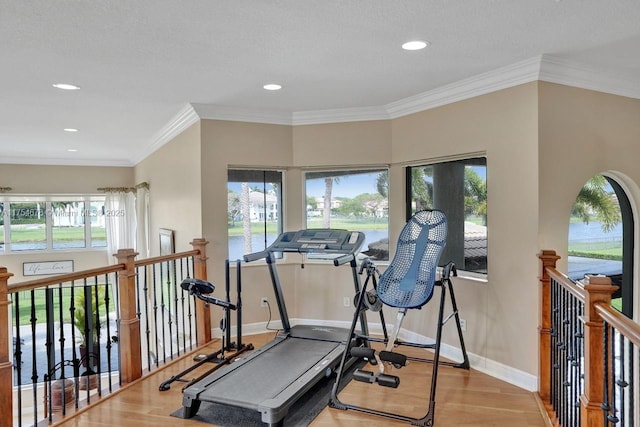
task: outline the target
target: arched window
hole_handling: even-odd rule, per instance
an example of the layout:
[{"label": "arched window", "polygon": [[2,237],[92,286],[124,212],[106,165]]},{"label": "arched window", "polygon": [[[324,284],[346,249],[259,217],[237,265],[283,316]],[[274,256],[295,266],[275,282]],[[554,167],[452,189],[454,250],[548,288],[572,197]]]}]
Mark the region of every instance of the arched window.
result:
[{"label": "arched window", "polygon": [[612,305],[630,318],[633,316],[633,242],[634,231],[633,216],[629,199],[622,187],[612,178],[602,175],[595,175],[587,181],[576,198],[571,215],[568,240],[568,266],[569,278],[580,279],[586,274],[600,274],[608,276],[620,289],[613,297]]}]

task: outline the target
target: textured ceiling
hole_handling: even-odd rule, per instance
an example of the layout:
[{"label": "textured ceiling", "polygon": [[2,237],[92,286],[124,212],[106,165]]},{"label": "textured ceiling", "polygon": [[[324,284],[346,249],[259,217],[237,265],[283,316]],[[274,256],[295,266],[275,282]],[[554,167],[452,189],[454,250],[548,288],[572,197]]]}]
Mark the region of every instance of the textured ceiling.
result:
[{"label": "textured ceiling", "polygon": [[[0,0],[0,163],[98,164],[133,165],[151,152],[167,128],[190,103],[201,117],[225,111],[224,117],[241,119],[249,113],[266,121],[296,123],[296,116],[312,123],[315,117],[339,121],[341,117],[380,118],[422,94],[451,91],[457,83],[496,71],[494,78],[511,65],[537,58],[551,58],[574,76],[588,75],[591,81],[601,77],[616,93],[640,98],[640,3],[636,0],[437,0],[315,0],[200,0],[178,1],[154,0]],[[414,38],[429,41],[432,45],[422,51],[404,52],[399,45]],[[82,90],[66,92],[51,87],[60,81],[81,86]],[[280,82],[284,89],[273,93],[262,89],[263,83]],[[64,133],[63,128],[79,128],[78,133]]]}]

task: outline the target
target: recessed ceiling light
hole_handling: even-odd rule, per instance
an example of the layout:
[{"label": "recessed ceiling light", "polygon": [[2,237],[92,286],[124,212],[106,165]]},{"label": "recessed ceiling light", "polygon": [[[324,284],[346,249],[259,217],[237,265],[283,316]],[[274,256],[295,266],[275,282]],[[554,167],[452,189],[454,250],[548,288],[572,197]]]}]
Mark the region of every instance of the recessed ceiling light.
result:
[{"label": "recessed ceiling light", "polygon": [[411,41],[404,43],[402,46],[403,49],[408,50],[418,50],[423,49],[429,45],[429,43],[424,41]]},{"label": "recessed ceiling light", "polygon": [[72,128],[66,128],[62,130],[66,131],[64,132],[69,132],[73,133],[74,132],[78,132],[78,129]]},{"label": "recessed ceiling light", "polygon": [[283,87],[281,85],[277,84],[266,84],[262,87],[266,90],[275,91],[275,90],[279,90]]},{"label": "recessed ceiling light", "polygon": [[78,149],[70,148],[66,150],[69,152],[78,152]]},{"label": "recessed ceiling light", "polygon": [[81,87],[72,84],[64,83],[55,83],[57,84],[53,84],[53,87],[64,90],[79,90],[80,88]]}]

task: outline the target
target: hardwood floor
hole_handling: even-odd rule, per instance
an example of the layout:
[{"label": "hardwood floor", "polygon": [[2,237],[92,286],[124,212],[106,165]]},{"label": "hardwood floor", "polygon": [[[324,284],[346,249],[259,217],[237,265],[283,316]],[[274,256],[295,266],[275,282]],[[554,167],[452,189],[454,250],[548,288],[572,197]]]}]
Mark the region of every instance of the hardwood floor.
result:
[{"label": "hardwood floor", "polygon": [[[539,408],[535,394],[511,385],[474,370],[469,371],[442,366],[439,370],[436,396],[435,425],[448,427],[465,426],[548,426]],[[79,426],[156,426],[161,427],[206,426],[211,424],[171,417],[170,413],[181,407],[183,383],[174,382],[169,390],[160,392],[158,388],[162,382],[193,364],[192,357],[186,357],[151,375],[140,381],[128,386],[70,418],[55,424],[68,427]],[[430,364],[412,362],[407,366],[394,372],[401,377],[401,385],[396,389],[352,381],[338,396],[345,403],[369,406],[413,417],[422,417],[427,411],[431,368]],[[344,411],[326,407],[312,423],[312,427],[339,426],[407,426],[407,423],[351,411]],[[272,339],[273,333],[245,337],[245,341],[257,347]],[[406,355],[428,356],[427,351],[402,347]],[[186,379],[194,378],[212,365],[208,365],[187,375]],[[218,350],[219,343],[211,343],[201,354]]]}]

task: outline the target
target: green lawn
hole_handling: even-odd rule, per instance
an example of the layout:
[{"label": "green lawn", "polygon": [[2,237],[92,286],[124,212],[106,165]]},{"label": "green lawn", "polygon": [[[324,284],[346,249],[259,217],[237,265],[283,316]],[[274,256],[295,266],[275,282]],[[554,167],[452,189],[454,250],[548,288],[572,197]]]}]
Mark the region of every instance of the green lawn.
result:
[{"label": "green lawn", "polygon": [[[16,243],[25,243],[46,242],[46,234],[44,226],[37,228],[28,228],[16,227],[11,230],[11,242]],[[54,242],[60,243],[78,241],[84,241],[84,227],[61,227],[52,229]],[[106,231],[104,227],[91,227],[91,235],[93,241],[106,241]],[[4,242],[4,229],[0,233],[0,240]]]},{"label": "green lawn", "polygon": [[[31,291],[19,292],[19,306],[20,310],[19,321],[20,326],[30,325],[31,321],[31,306],[32,304]],[[46,293],[44,289],[40,289],[34,291],[33,302],[35,309],[36,323],[46,323]],[[71,293],[69,287],[62,290],[62,323],[71,323],[70,309]],[[54,289],[53,294],[54,317],[56,321],[60,321],[60,306],[59,291]],[[12,317],[15,319],[16,311],[18,305],[14,294],[12,301]],[[110,297],[111,312],[115,310],[115,298]],[[77,300],[78,296],[78,292],[82,292],[82,288],[76,288],[75,299]],[[101,317],[107,313],[100,313]],[[14,326],[18,323],[14,320]]]},{"label": "green lawn", "polygon": [[568,248],[568,254],[572,256],[576,256],[600,259],[615,260],[622,260],[622,242],[608,242],[594,242],[575,244],[570,244]]}]

